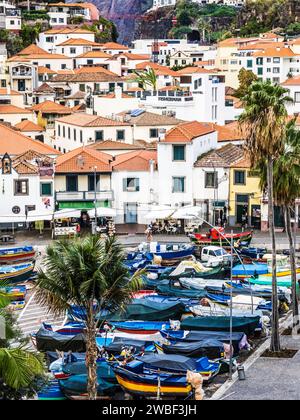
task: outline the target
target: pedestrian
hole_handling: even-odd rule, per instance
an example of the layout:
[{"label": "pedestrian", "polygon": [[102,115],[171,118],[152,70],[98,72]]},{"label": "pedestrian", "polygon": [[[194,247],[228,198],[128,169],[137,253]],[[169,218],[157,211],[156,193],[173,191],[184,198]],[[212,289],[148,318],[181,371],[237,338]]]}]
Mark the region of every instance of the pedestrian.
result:
[{"label": "pedestrian", "polygon": [[148,226],[146,230],[146,241],[148,242],[152,242],[153,236],[153,226],[152,221]]}]

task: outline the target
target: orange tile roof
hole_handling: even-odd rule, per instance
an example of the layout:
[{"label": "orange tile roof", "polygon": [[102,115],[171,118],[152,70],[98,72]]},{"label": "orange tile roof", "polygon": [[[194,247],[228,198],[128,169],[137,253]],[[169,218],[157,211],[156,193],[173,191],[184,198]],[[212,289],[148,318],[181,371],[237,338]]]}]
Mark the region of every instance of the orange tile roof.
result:
[{"label": "orange tile roof", "polygon": [[71,38],[67,40],[56,46],[67,46],[71,45],[80,46],[98,46],[102,45],[98,43],[93,41],[88,40],[81,38]]},{"label": "orange tile roof", "polygon": [[281,85],[286,86],[299,86],[300,84],[300,76],[297,76],[289,78],[287,80],[282,83],[281,84]]},{"label": "orange tile roof", "polygon": [[93,34],[93,31],[87,29],[75,28],[70,28],[66,27],[68,28],[59,28],[55,29],[55,28],[49,30],[44,33],[46,34]]},{"label": "orange tile roof", "polygon": [[148,54],[137,54],[125,52],[117,55],[118,57],[122,57],[123,56],[129,59],[130,60],[148,60],[150,59],[150,55]]},{"label": "orange tile roof", "polygon": [[148,68],[159,69],[163,67],[164,69],[164,66],[162,66],[156,63],[148,61],[143,61],[145,62],[139,63],[136,66],[137,71],[138,70],[146,70]]},{"label": "orange tile roof", "polygon": [[0,155],[3,156],[6,152],[11,156],[19,155],[26,152],[30,150],[40,153],[44,155],[59,155],[60,153],[51,147],[39,141],[34,140],[22,134],[14,129],[8,127],[4,125],[0,124]]},{"label": "orange tile roof", "polygon": [[186,68],[176,71],[177,75],[187,75],[197,73],[203,73],[210,74],[214,72],[214,70],[211,70],[199,67],[186,67]]},{"label": "orange tile roof", "polygon": [[110,50],[128,50],[128,47],[118,43],[112,42],[108,42],[102,45],[102,47],[103,50],[109,49]]},{"label": "orange tile roof", "polygon": [[95,165],[97,167],[97,172],[111,172],[111,164],[110,164],[113,159],[111,155],[87,148],[83,147],[65,154],[58,157],[56,161],[56,173],[90,173],[94,172]]},{"label": "orange tile roof", "polygon": [[[113,92],[110,93],[106,95],[102,96],[103,98],[114,99],[116,98],[116,94]],[[122,99],[131,99],[134,97],[126,94],[126,93],[122,93]]]},{"label": "orange tile roof", "polygon": [[218,142],[233,141],[239,141],[243,140],[243,137],[239,128],[238,122],[236,121],[235,121],[230,123],[223,126],[221,126],[216,124],[212,124],[218,134]]},{"label": "orange tile roof", "polygon": [[73,111],[69,108],[57,103],[50,101],[45,101],[41,103],[34,106],[30,109],[36,112],[39,112],[51,114],[71,114],[72,112]]},{"label": "orange tile roof", "polygon": [[238,168],[250,168],[251,166],[249,158],[246,156],[242,156],[244,157],[239,160],[239,161],[232,164],[231,167]]},{"label": "orange tile roof", "polygon": [[53,70],[46,68],[48,67],[43,66],[39,66],[38,69],[38,74],[57,74],[57,72]]},{"label": "orange tile roof", "polygon": [[118,75],[110,71],[103,67],[99,66],[84,66],[76,69],[75,68],[74,74],[83,74],[100,73],[115,76],[117,76]]},{"label": "orange tile roof", "polygon": [[9,95],[10,96],[18,96],[23,94],[19,92],[18,91],[12,90],[10,90],[9,92],[7,88],[0,88],[0,96],[5,96]]},{"label": "orange tile roof", "polygon": [[77,58],[95,58],[112,59],[113,57],[113,56],[103,51],[88,51],[76,57]]},{"label": "orange tile roof", "polygon": [[15,55],[23,56],[27,55],[31,55],[33,54],[35,55],[39,54],[43,54],[47,53],[47,51],[39,47],[35,44],[32,44],[22,50],[18,53]]},{"label": "orange tile roof", "polygon": [[255,57],[294,57],[296,54],[288,47],[281,48],[279,47],[277,48],[273,47],[269,48],[266,47],[263,51],[257,51],[252,54]]},{"label": "orange tile roof", "polygon": [[186,122],[178,125],[167,132],[164,140],[160,141],[167,143],[183,143],[192,142],[196,138],[216,131],[212,124],[207,123],[203,123],[196,121]]},{"label": "orange tile roof", "polygon": [[14,127],[23,132],[42,132],[45,130],[40,126],[38,125],[33,122],[28,120],[25,120],[21,122],[15,125],[16,126]]},{"label": "orange tile roof", "polygon": [[150,167],[150,160],[154,160],[157,166],[157,151],[141,150],[139,151],[135,151],[123,154],[116,156],[114,162],[112,163],[113,171],[149,171]]},{"label": "orange tile roof", "polygon": [[6,105],[0,105],[0,114],[31,114],[33,113],[29,110],[24,108],[22,108],[12,105],[8,104]]},{"label": "orange tile roof", "polygon": [[106,141],[102,141],[94,143],[88,146],[87,147],[91,149],[100,150],[139,150],[143,148],[142,146],[133,144],[130,144],[122,142],[110,140],[104,140]]},{"label": "orange tile roof", "polygon": [[91,115],[83,113],[76,113],[71,115],[57,119],[56,121],[59,122],[72,125],[83,127],[93,127],[114,126],[129,126],[130,124],[115,120],[95,115]]},{"label": "orange tile roof", "polygon": [[268,48],[284,48],[286,44],[283,42],[274,42],[259,40],[258,42],[249,44],[245,46],[245,45],[239,47],[238,49],[239,51],[246,50],[262,50]]}]

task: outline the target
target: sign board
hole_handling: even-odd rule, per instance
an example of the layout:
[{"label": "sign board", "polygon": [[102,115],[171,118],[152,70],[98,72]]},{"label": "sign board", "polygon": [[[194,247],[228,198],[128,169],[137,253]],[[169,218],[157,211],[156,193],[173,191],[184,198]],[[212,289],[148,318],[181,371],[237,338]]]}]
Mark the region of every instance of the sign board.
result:
[{"label": "sign board", "polygon": [[72,226],[70,227],[55,227],[54,232],[55,237],[58,236],[73,236],[77,235],[77,231],[76,226]]}]

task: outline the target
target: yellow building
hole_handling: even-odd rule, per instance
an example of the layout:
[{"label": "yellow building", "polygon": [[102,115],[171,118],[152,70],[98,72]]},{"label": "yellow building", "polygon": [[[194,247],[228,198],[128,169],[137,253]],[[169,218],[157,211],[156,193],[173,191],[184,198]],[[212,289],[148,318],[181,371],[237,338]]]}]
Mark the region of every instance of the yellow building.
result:
[{"label": "yellow building", "polygon": [[241,225],[244,223],[257,229],[260,229],[261,223],[261,208],[262,194],[259,185],[259,178],[255,172],[250,169],[250,161],[245,157],[231,165],[229,175],[229,221],[230,225]]}]

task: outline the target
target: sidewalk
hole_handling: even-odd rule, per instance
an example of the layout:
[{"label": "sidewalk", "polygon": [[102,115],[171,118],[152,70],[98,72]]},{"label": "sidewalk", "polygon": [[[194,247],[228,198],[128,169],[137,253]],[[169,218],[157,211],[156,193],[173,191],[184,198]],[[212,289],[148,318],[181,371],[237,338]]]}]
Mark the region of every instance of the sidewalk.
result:
[{"label": "sidewalk", "polygon": [[[237,380],[226,392],[225,394],[217,399],[226,400],[300,400],[300,351],[291,359],[285,359],[267,358],[259,357],[249,368],[246,372],[246,380],[242,381]],[[291,336],[281,336],[282,348],[286,348],[296,350],[300,350],[300,337],[295,339]]]}]

